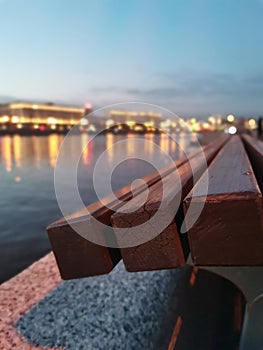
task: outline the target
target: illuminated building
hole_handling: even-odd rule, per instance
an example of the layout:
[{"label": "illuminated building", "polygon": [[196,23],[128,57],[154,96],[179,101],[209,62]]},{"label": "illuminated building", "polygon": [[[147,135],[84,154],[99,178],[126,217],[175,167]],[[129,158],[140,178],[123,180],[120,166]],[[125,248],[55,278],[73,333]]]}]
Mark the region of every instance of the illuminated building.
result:
[{"label": "illuminated building", "polygon": [[21,102],[16,103],[12,103],[5,105],[0,105],[0,114],[2,122],[6,122],[10,121],[13,123],[17,123],[48,124],[73,124],[79,121],[79,120],[84,114],[84,108],[68,106],[56,105],[52,103],[40,104],[27,103]]},{"label": "illuminated building", "polygon": [[89,132],[99,132],[104,131],[116,133],[138,132],[142,133],[147,132],[152,132],[160,126],[161,118],[161,114],[159,113],[140,111],[114,110],[108,110],[102,115],[91,114],[87,115],[87,122],[86,130]]},{"label": "illuminated building", "polygon": [[140,111],[136,111],[116,110],[110,110],[108,113],[108,119],[113,121],[115,123],[122,123],[126,124],[130,126],[134,126],[137,123],[143,124],[147,126],[159,127],[161,117],[161,113]]},{"label": "illuminated building", "polygon": [[51,103],[39,103],[17,102],[12,102],[14,103],[0,105],[0,129],[8,131],[19,129],[22,131],[27,132],[34,130],[36,132],[51,131],[55,132],[59,131],[64,132],[64,131],[80,121],[84,114],[88,112],[88,108],[92,108],[91,104],[87,104],[83,107],[70,106],[64,105],[59,105]]}]

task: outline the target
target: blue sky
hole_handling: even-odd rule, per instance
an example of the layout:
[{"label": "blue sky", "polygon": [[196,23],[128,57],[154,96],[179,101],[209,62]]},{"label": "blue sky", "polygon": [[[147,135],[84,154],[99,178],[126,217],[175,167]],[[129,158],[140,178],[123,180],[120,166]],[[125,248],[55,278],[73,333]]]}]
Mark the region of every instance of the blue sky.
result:
[{"label": "blue sky", "polygon": [[0,96],[20,99],[58,101],[68,103],[82,104],[88,101],[99,107],[112,103],[128,101],[139,101],[153,103],[172,110],[180,115],[206,115],[212,113],[233,113],[241,115],[254,115],[263,114],[263,0],[62,0],[0,0],[0,43],[1,47],[0,64]]}]

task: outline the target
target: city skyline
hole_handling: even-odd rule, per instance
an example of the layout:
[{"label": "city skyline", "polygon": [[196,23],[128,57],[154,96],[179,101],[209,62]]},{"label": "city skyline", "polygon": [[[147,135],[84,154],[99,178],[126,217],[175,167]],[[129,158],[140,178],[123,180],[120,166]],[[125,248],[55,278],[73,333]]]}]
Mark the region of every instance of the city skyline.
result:
[{"label": "city skyline", "polygon": [[96,107],[127,101],[133,101],[151,103],[167,108],[182,116],[217,114],[258,115],[262,114],[263,75],[262,71],[263,49],[260,25],[263,18],[263,1],[259,0],[222,1],[194,0],[161,1],[137,0],[123,2],[119,0],[53,2],[49,0],[41,1],[1,0],[0,5],[0,27],[2,52],[0,74],[1,80],[0,101],[13,100],[35,100],[79,104],[90,102]]}]

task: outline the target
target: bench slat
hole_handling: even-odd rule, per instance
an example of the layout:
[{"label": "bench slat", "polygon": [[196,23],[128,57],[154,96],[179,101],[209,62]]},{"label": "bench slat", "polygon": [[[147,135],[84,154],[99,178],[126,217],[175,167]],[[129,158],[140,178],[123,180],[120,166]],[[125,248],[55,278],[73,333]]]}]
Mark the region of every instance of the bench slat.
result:
[{"label": "bench slat", "polygon": [[[128,185],[115,192],[115,196],[111,195],[104,199],[105,206],[99,201],[88,206],[90,215],[86,215],[86,210],[79,211],[67,217],[67,219],[63,218],[55,222],[48,226],[47,230],[53,251],[62,277],[64,280],[85,277],[109,273],[119,261],[121,257],[118,249],[110,248],[93,243],[81,236],[69,225],[72,223],[85,226],[90,220],[91,216],[95,218],[106,225],[110,225],[110,217],[121,205],[115,198],[124,202],[132,198],[132,196],[140,193],[145,188],[142,184],[134,187],[131,193],[131,186]],[[161,178],[173,171],[174,167],[178,167],[187,161],[186,157],[181,158],[183,159],[178,160],[162,169],[161,173],[155,172],[144,177],[143,180],[150,186],[157,182]],[[102,237],[105,233],[101,232]],[[194,151],[193,156],[197,153]]]},{"label": "bench slat", "polygon": [[242,138],[244,142],[246,150],[248,154],[259,185],[262,193],[263,189],[263,142],[258,140],[255,138],[248,135],[242,135]]},{"label": "bench slat", "polygon": [[190,205],[197,205],[201,202],[205,203],[204,209],[195,224],[190,228],[188,233],[193,263],[197,265],[261,265],[263,261],[262,200],[262,196],[255,177],[249,160],[243,145],[239,136],[234,136],[223,148],[218,154],[212,163],[209,168],[209,186],[207,198],[205,194],[203,183],[203,178],[201,178],[194,188],[196,192],[191,191],[184,201],[184,208],[186,212]]}]

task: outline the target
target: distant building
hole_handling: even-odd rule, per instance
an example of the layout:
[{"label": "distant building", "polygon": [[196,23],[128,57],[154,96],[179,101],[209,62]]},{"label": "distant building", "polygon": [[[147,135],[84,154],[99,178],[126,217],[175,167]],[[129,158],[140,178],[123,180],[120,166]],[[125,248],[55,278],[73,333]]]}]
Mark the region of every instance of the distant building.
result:
[{"label": "distant building", "polygon": [[18,129],[22,131],[39,130],[45,131],[52,130],[63,131],[70,128],[75,124],[78,123],[87,111],[86,106],[82,108],[82,107],[59,105],[52,103],[39,103],[17,102],[12,102],[12,103],[0,105],[0,130],[4,131],[7,130],[14,131]]},{"label": "distant building", "polygon": [[78,121],[83,117],[85,109],[84,108],[69,106],[58,105],[51,103],[40,104],[34,103],[19,102],[9,103],[11,104],[0,105],[0,121],[3,123],[9,122],[15,124],[21,123],[22,124],[26,123],[37,124],[68,124],[72,125]]},{"label": "distant building", "polygon": [[111,110],[107,113],[108,115],[108,119],[113,121],[115,123],[127,123],[125,124],[139,123],[148,126],[158,127],[162,116],[161,113],[152,112],[148,111],[136,111],[116,110]]},{"label": "distant building", "polygon": [[159,113],[139,111],[115,110],[105,111],[104,115],[99,116],[93,114],[87,115],[87,125],[86,130],[95,132],[106,131],[111,131],[115,133],[132,132],[144,132],[153,131],[160,126],[161,118],[161,114]]}]

